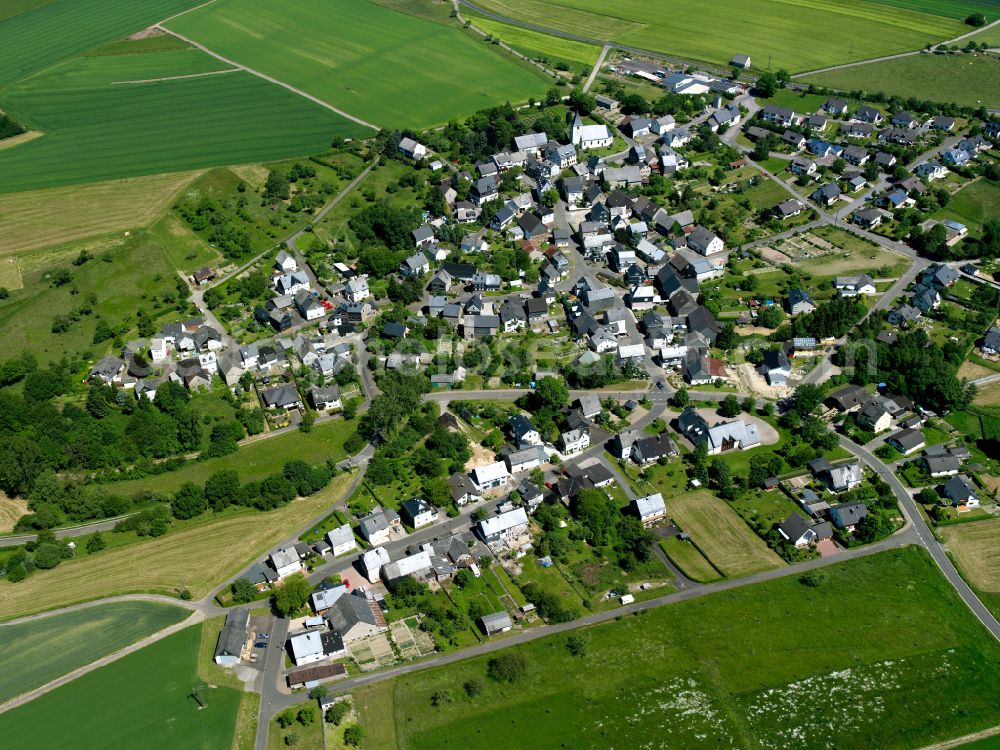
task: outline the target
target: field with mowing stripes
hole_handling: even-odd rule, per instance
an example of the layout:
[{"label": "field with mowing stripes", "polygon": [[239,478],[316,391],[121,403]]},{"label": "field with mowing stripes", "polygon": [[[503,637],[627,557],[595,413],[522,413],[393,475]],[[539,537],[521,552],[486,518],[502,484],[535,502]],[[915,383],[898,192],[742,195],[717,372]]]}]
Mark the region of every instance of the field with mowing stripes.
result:
[{"label": "field with mowing stripes", "polygon": [[747,525],[743,520],[726,502],[706,491],[696,491],[667,499],[667,514],[687,533],[714,565],[728,577],[738,577],[782,566],[783,562]]},{"label": "field with mowing stripes", "polygon": [[643,0],[619,0],[611,5],[601,0],[479,0],[478,5],[506,17],[599,40],[608,40],[681,57],[726,66],[734,53],[749,54],[755,66],[786,69],[795,72],[921,48],[931,41],[940,41],[970,30],[957,20],[861,0],[722,0],[712,3],[690,0],[651,3]]},{"label": "field with mowing stripes", "polygon": [[[511,648],[525,658],[525,676],[511,685],[486,678],[488,655],[424,671],[354,691],[361,724],[379,732],[367,748],[410,750],[601,748],[605,750],[711,748],[897,750],[928,746],[996,724],[996,692],[1000,687],[1000,647],[960,601],[923,549],[910,547],[830,566],[822,586],[809,588],[793,576],[662,607],[578,631],[588,643],[585,655],[571,655],[565,633]],[[473,698],[459,687],[471,680],[483,687]],[[431,696],[449,695],[434,707]]]},{"label": "field with mowing stripes", "polygon": [[278,4],[265,0],[220,0],[169,22],[167,27],[224,56],[301,89],[353,115],[386,127],[428,127],[505,101],[517,102],[544,94],[550,83],[535,67],[517,61],[455,25],[451,27],[389,10],[364,0],[291,0]]},{"label": "field with mowing stripes", "polygon": [[554,64],[562,62],[572,65],[574,70],[578,70],[592,67],[596,62],[600,53],[599,47],[553,36],[501,23],[480,16],[469,16],[475,26],[499,39],[517,51],[532,59],[548,60]]},{"label": "field with mowing stripes", "polygon": [[[196,178],[199,171],[164,174],[78,186],[0,195],[0,254],[15,254],[113,231],[145,226],[155,219],[190,182]],[[0,270],[6,265],[6,258],[0,258]]]},{"label": "field with mowing stripes", "polygon": [[101,181],[218,165],[289,158],[325,150],[336,136],[358,136],[369,132],[290,91],[243,72],[133,84],[117,84],[113,82],[182,75],[222,69],[226,67],[195,49],[119,56],[103,56],[72,60],[0,92],[0,108],[46,135],[21,145],[0,151],[0,193]]},{"label": "field with mowing stripes", "polygon": [[140,640],[149,635],[184,619],[190,614],[188,610],[154,602],[128,601],[107,603],[90,608],[58,614],[43,619],[0,627],[0,658],[6,668],[0,672],[0,703],[31,690]]},{"label": "field with mowing stripes", "polygon": [[[7,746],[14,748],[36,747],[49,749],[96,750],[110,748],[183,748],[187,750],[224,750],[232,745],[242,692],[227,685],[207,684],[198,674],[198,660],[203,624],[187,628],[104,667],[87,674],[22,706],[0,715],[0,730]],[[203,706],[192,695],[197,690]]]},{"label": "field with mowing stripes", "polygon": [[1000,525],[992,520],[958,524],[942,528],[939,531],[950,553],[969,582],[979,590],[996,594],[1000,592],[1000,547],[996,544],[1000,535]]}]

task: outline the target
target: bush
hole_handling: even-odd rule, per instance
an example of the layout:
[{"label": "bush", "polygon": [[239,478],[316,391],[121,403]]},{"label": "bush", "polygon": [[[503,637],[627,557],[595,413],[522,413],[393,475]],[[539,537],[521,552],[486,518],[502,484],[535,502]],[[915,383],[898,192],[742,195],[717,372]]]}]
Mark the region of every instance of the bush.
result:
[{"label": "bush", "polygon": [[527,661],[524,656],[519,653],[511,651],[503,653],[489,660],[487,668],[487,676],[498,682],[513,683],[523,677],[527,669]]},{"label": "bush", "polygon": [[363,728],[357,725],[353,725],[345,728],[343,736],[344,744],[353,747],[360,747],[365,737],[365,732]]},{"label": "bush", "polygon": [[339,726],[350,711],[350,705],[345,701],[337,701],[326,711],[325,718],[326,722]]}]

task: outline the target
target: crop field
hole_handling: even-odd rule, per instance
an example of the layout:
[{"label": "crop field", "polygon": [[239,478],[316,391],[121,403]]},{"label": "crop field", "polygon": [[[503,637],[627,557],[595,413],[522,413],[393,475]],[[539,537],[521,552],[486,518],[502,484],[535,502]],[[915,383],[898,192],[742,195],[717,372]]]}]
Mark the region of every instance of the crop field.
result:
[{"label": "crop field", "polygon": [[1000,546],[997,542],[1000,537],[1000,525],[991,520],[959,524],[940,528],[940,533],[952,556],[968,581],[979,590],[991,593],[1000,593]]},{"label": "crop field", "polygon": [[753,533],[740,516],[722,500],[705,491],[696,491],[667,499],[667,514],[677,522],[681,529],[689,533],[693,540],[714,565],[728,577],[738,577],[782,566],[783,562],[762,540]]},{"label": "crop field", "polygon": [[190,614],[188,610],[154,602],[128,601],[109,603],[81,610],[72,611],[37,620],[0,627],[0,656],[5,668],[0,674],[0,703],[31,690],[140,640],[144,637],[183,620]]},{"label": "crop field", "polygon": [[1000,14],[1000,4],[993,0],[868,0],[872,2],[883,5],[907,9],[958,20],[963,20],[972,13],[983,13],[989,22],[995,20]]},{"label": "crop field", "polygon": [[48,3],[8,19],[0,27],[0,87],[29,75],[107,41],[129,35],[167,17],[195,6],[201,0],[131,0],[127,3],[109,3],[104,0],[62,0]]},{"label": "crop field", "polygon": [[795,80],[806,84],[810,83],[846,91],[882,92],[890,95],[957,104],[974,107],[982,105],[989,107],[1000,107],[1000,87],[996,84],[1000,75],[1000,57],[994,53],[940,55],[926,54],[868,64],[819,74]]},{"label": "crop field", "polygon": [[[544,750],[566,747],[636,748],[747,747],[781,750],[796,748],[912,748],[995,725],[995,686],[1000,687],[999,647],[963,605],[923,551],[912,547],[831,566],[821,587],[807,588],[794,576],[668,606],[580,631],[590,643],[585,656],[570,655],[563,634],[514,648],[527,662],[525,677],[510,685],[485,678],[488,657],[467,660],[358,690],[353,694],[364,727],[382,726],[387,716],[395,716],[395,733],[381,730],[375,747],[408,750],[479,747],[520,748],[530,736],[530,747]],[[469,680],[481,680],[482,692],[472,699],[456,688]],[[431,696],[442,690],[452,698],[431,708]]]},{"label": "crop field", "polygon": [[212,58],[192,50],[117,56],[90,57],[58,66],[0,93],[0,107],[46,135],[0,153],[0,193],[93,182],[211,166],[288,158],[326,150],[333,137],[361,135],[363,129],[314,103],[245,72],[118,85],[112,82],[178,74],[208,60],[210,69],[219,69]]},{"label": "crop field", "polygon": [[167,27],[227,57],[302,89],[347,112],[385,127],[426,127],[506,101],[516,102],[545,93],[549,83],[536,68],[513,60],[485,42],[458,28],[395,12],[363,0],[294,0],[276,5],[266,0],[222,0],[171,21]]},{"label": "crop field", "polygon": [[[192,750],[217,750],[232,746],[241,692],[229,686],[207,685],[198,677],[198,657],[202,625],[185,629],[102,668],[89,673],[22,706],[0,715],[0,731],[9,747],[43,747],[49,749],[97,750],[110,747],[131,748],[188,748]],[[205,705],[201,705],[192,695],[196,690]]]},{"label": "crop field", "polygon": [[7,255],[68,242],[109,232],[145,226],[170,205],[179,192],[197,176],[199,172],[181,172],[105,182],[82,186],[0,195],[0,253]]},{"label": "crop field", "polygon": [[481,6],[506,17],[599,40],[612,41],[719,65],[726,65],[735,53],[749,54],[757,67],[785,68],[793,73],[915,49],[962,33],[969,28],[956,20],[860,0],[727,0],[708,4],[694,0],[681,0],[652,7],[642,0],[620,0],[612,5],[600,0],[481,0]]},{"label": "crop field", "polygon": [[936,213],[934,217],[955,219],[965,224],[971,233],[975,235],[981,234],[983,225],[988,221],[1000,217],[1000,183],[981,178],[962,188],[953,194],[947,206]]},{"label": "crop field", "polygon": [[514,49],[532,59],[547,59],[557,63],[562,62],[574,65],[576,69],[593,67],[600,55],[600,48],[596,46],[553,36],[513,26],[482,17],[472,16],[474,25],[504,42]]},{"label": "crop field", "polygon": [[209,520],[153,540],[131,544],[67,562],[50,571],[37,571],[24,581],[16,584],[0,581],[0,616],[9,619],[75,603],[119,594],[143,592],[172,594],[185,585],[196,599],[204,596],[216,585],[248,564],[265,550],[296,532],[305,522],[339,500],[353,478],[346,473],[334,479],[330,486],[313,496],[296,500],[284,508],[264,513],[250,512],[216,521]]}]

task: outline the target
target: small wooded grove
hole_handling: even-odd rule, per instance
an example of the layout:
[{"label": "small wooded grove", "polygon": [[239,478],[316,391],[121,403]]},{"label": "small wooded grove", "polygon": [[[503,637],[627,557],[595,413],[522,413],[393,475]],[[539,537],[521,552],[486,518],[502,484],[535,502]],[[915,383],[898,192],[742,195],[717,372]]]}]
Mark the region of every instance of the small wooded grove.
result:
[{"label": "small wooded grove", "polygon": [[26,132],[25,128],[6,114],[0,113],[0,140],[19,135]]}]

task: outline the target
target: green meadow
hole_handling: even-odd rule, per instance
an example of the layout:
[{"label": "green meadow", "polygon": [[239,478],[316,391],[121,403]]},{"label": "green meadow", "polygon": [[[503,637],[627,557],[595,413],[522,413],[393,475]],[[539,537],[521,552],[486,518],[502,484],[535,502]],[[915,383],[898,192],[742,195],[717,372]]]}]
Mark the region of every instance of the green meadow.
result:
[{"label": "green meadow", "polygon": [[722,0],[710,3],[692,0],[651,3],[645,0],[619,0],[611,5],[603,0],[480,0],[479,6],[514,19],[599,40],[607,40],[717,65],[726,65],[737,52],[750,55],[755,67],[801,71],[920,48],[931,42],[950,38],[970,29],[955,19],[862,0]]},{"label": "green meadow", "polygon": [[[376,747],[409,750],[460,748],[530,748],[541,750],[570,747],[633,748],[906,748],[919,747],[993,726],[997,717],[1000,647],[966,608],[923,551],[910,547],[830,566],[813,587],[793,576],[702,597],[578,631],[585,639],[584,655],[571,655],[565,635],[551,636],[511,649],[525,658],[525,675],[513,683],[499,683],[486,676],[488,657],[471,659],[358,690],[354,694],[363,724],[380,737]],[[481,690],[470,698],[463,685],[477,683]],[[394,732],[385,729],[389,715],[394,719]]]},{"label": "green meadow", "polygon": [[475,26],[505,43],[517,51],[532,59],[548,60],[555,64],[562,62],[573,66],[574,70],[589,68],[595,64],[600,54],[600,48],[594,45],[583,43],[529,30],[477,16],[471,16]]},{"label": "green meadow", "polygon": [[129,645],[149,635],[184,619],[189,613],[186,609],[153,602],[126,601],[112,602],[22,623],[0,626],[0,659],[5,667],[0,673],[0,703],[27,692]]},{"label": "green meadow", "polygon": [[[236,727],[236,719],[242,693],[233,687],[208,685],[197,675],[202,626],[192,626],[0,715],[0,733],[7,747],[81,750],[179,748],[187,750],[217,750],[231,747]],[[195,692],[204,705],[193,696]]]},{"label": "green meadow", "polygon": [[365,0],[291,0],[278,4],[264,0],[220,0],[169,22],[168,27],[222,55],[299,88],[353,115],[385,127],[429,127],[486,107],[542,95],[550,84],[539,71],[506,55],[456,25],[449,26],[386,9]]}]

